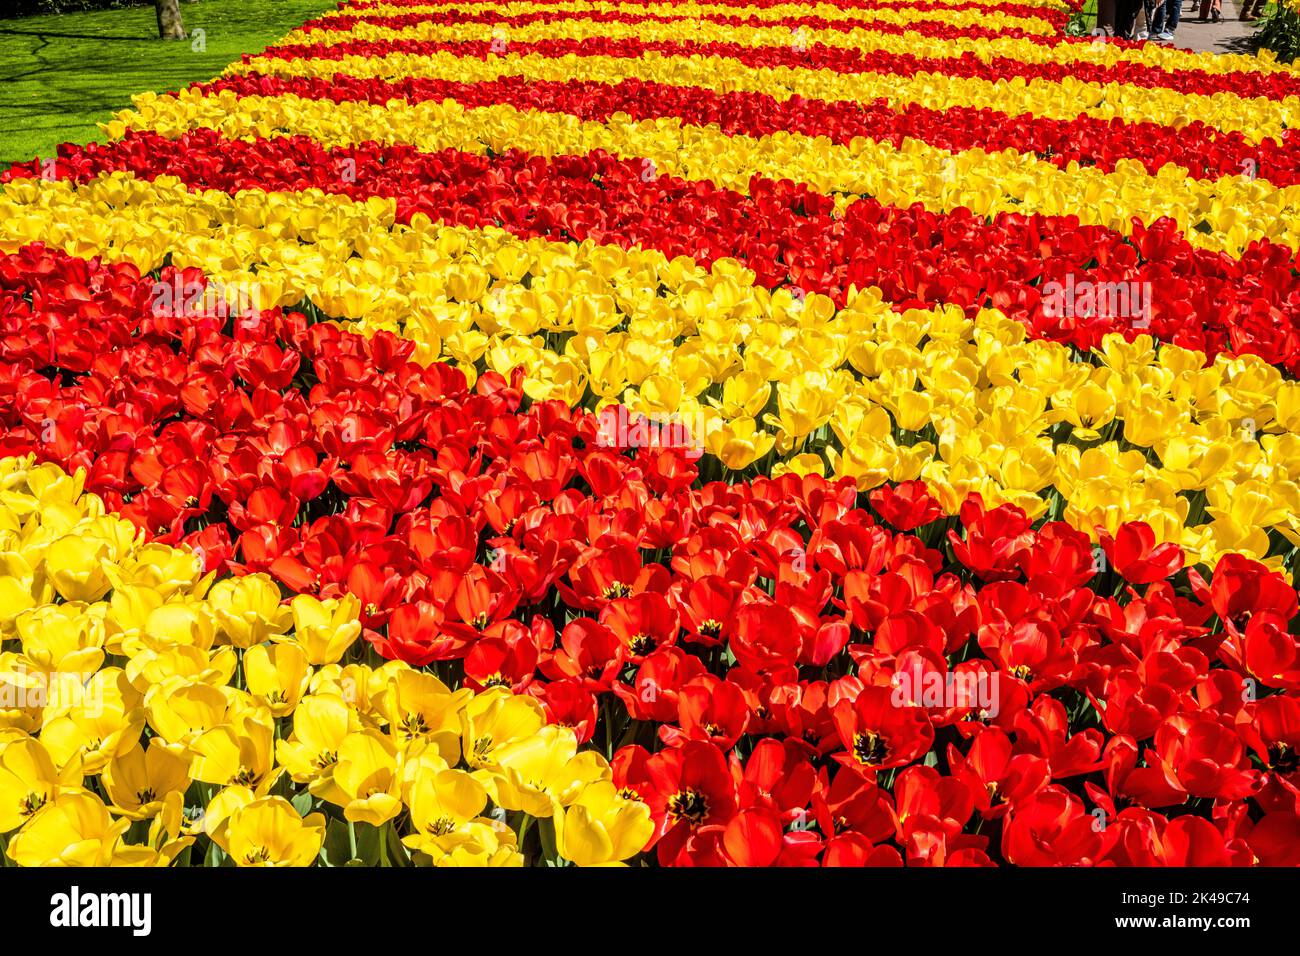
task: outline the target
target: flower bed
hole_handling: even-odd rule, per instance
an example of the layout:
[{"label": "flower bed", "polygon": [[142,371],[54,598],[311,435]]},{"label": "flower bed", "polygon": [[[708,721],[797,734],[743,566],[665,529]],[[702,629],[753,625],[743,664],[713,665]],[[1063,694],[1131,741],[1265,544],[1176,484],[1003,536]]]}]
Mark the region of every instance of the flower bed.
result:
[{"label": "flower bed", "polygon": [[0,638],[0,785],[7,858],[17,863],[311,865],[1293,865],[1300,862],[1300,652],[1295,570],[1300,541],[1300,227],[1293,127],[1300,74],[1271,61],[1065,38],[1065,4],[879,0],[827,3],[353,2],[203,85],[137,101],[105,127],[106,140],[12,168],[0,178]]}]

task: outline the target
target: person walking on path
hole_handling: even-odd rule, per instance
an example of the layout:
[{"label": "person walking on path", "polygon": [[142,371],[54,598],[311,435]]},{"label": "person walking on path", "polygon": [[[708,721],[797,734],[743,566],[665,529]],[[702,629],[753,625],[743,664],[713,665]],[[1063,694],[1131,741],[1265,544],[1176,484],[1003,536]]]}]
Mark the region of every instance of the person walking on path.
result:
[{"label": "person walking on path", "polygon": [[1138,13],[1142,8],[1143,0],[1116,0],[1115,7],[1115,34],[1118,38],[1131,40],[1135,38],[1135,30]]},{"label": "person walking on path", "polygon": [[1198,21],[1204,22],[1208,19],[1215,23],[1219,23],[1222,17],[1221,12],[1221,0],[1200,0],[1200,4],[1198,14]]},{"label": "person walking on path", "polygon": [[1153,28],[1153,19],[1157,8],[1162,8],[1165,0],[1142,0],[1142,7],[1144,15],[1143,27],[1135,32],[1135,40],[1155,39],[1156,32]]},{"label": "person walking on path", "polygon": [[1163,0],[1157,7],[1150,22],[1150,38],[1168,43],[1175,39],[1175,32],[1179,24],[1181,16],[1181,9],[1183,0]]}]

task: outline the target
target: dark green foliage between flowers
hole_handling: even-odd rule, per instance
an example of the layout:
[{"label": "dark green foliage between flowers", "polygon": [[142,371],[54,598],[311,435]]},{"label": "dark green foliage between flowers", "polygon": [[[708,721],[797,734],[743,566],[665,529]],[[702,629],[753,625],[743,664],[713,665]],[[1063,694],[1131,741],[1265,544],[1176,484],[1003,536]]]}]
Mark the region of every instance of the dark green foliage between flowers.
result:
[{"label": "dark green foliage between flowers", "polygon": [[1256,39],[1261,47],[1273,51],[1281,61],[1290,63],[1300,57],[1300,13],[1293,8],[1284,4],[1277,4],[1257,26]]}]

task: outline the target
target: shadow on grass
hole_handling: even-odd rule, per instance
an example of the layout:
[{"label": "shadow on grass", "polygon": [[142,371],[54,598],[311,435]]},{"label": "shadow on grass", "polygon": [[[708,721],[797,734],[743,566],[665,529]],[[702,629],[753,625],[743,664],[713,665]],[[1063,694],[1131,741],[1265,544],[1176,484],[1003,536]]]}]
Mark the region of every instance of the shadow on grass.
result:
[{"label": "shadow on grass", "polygon": [[111,41],[124,41],[139,42],[158,38],[145,35],[121,36],[115,36],[99,34],[65,33],[41,30],[36,31],[18,30],[0,28],[0,35],[27,36],[36,37],[42,39],[50,38],[67,39],[80,39],[96,41],[104,40]]}]

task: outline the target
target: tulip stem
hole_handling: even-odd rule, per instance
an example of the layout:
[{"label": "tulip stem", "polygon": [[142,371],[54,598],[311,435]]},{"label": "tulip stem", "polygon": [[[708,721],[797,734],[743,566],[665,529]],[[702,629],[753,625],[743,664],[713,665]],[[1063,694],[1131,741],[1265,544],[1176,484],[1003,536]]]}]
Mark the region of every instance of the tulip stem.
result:
[{"label": "tulip stem", "polygon": [[350,859],[354,860],[358,858],[357,853],[357,844],[355,828],[355,822],[348,820],[348,826],[350,853]]},{"label": "tulip stem", "polygon": [[539,820],[538,829],[543,854],[549,866],[555,867],[560,865],[558,858],[553,817]]},{"label": "tulip stem", "polygon": [[610,694],[603,694],[601,700],[601,708],[605,726],[606,736],[606,758],[612,760],[614,749],[614,741],[613,718],[611,703],[610,698],[614,695]]}]

